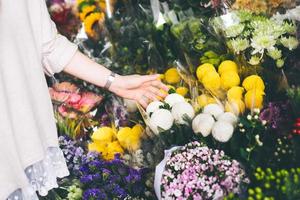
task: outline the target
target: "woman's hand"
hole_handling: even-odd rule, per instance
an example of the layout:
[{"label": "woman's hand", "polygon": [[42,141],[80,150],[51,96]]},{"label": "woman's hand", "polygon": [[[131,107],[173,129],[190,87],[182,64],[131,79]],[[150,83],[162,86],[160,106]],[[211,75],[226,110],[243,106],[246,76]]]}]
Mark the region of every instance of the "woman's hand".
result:
[{"label": "woman's hand", "polygon": [[121,97],[137,101],[139,103],[145,108],[151,101],[156,100],[159,98],[163,98],[168,94],[164,91],[168,91],[168,87],[165,85],[158,79],[159,75],[147,75],[143,76],[137,75],[130,75],[128,76],[116,76],[115,80],[112,83],[109,89],[112,92],[116,94]]}]

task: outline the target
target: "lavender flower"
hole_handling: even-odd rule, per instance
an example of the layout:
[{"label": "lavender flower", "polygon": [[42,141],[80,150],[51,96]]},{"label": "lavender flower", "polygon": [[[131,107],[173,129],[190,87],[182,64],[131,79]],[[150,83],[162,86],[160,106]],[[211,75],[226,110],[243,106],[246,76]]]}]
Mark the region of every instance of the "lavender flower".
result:
[{"label": "lavender flower", "polygon": [[105,200],[108,199],[106,194],[102,191],[100,189],[94,188],[93,189],[89,189],[84,192],[83,196],[83,200],[103,200],[101,199]]},{"label": "lavender flower", "polygon": [[99,156],[91,160],[86,159],[82,162],[82,166],[80,168],[80,181],[83,186],[84,193],[85,199],[102,199],[97,196],[100,190],[94,190],[97,189],[101,189],[101,192],[107,196],[107,199],[124,199],[129,196],[134,197],[138,197],[143,195],[144,187],[145,184],[143,179],[145,171],[132,168],[124,164],[119,155],[115,155],[117,156],[112,161],[108,161],[102,160]]},{"label": "lavender flower", "polygon": [[273,129],[279,129],[285,126],[290,119],[291,115],[290,114],[291,110],[290,109],[289,103],[285,102],[270,102],[266,108],[261,112],[260,117],[261,120],[265,120],[269,126]]},{"label": "lavender flower", "polygon": [[225,156],[224,151],[214,150],[209,148],[198,142],[191,142],[179,150],[173,152],[166,164],[165,170],[163,173],[161,185],[162,189],[162,199],[219,199],[231,193],[240,194],[240,187],[242,183],[248,182],[244,171],[236,160],[232,160]]}]

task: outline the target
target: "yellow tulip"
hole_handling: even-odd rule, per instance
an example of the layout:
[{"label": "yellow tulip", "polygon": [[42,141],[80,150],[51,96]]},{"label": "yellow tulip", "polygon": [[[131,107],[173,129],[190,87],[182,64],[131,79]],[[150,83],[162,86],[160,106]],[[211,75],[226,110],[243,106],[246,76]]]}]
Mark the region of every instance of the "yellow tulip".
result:
[{"label": "yellow tulip", "polygon": [[202,81],[203,77],[209,72],[216,72],[215,68],[212,64],[208,63],[206,63],[201,65],[197,68],[196,73],[197,77],[199,81]]},{"label": "yellow tulip", "polygon": [[221,79],[218,73],[214,71],[213,71],[206,73],[202,80],[202,82],[205,88],[212,91],[215,91],[219,89],[221,84]]},{"label": "yellow tulip", "polygon": [[98,142],[111,142],[114,138],[115,134],[114,130],[110,127],[102,127],[100,128],[93,133],[91,137],[93,141]]},{"label": "yellow tulip", "polygon": [[264,82],[260,76],[256,75],[251,75],[244,79],[243,83],[242,84],[242,85],[246,90],[247,91],[254,89],[262,91],[264,91],[265,87],[265,86]]},{"label": "yellow tulip", "polygon": [[165,75],[165,81],[170,84],[174,84],[179,83],[181,79],[180,80],[180,76],[176,68],[171,68],[166,71],[164,77]]},{"label": "yellow tulip", "polygon": [[243,87],[235,86],[231,88],[227,91],[227,97],[229,101],[232,100],[241,100],[243,97],[244,88]]},{"label": "yellow tulip", "polygon": [[236,63],[230,60],[226,60],[224,61],[219,65],[218,70],[219,74],[221,74],[221,75],[225,72],[231,71],[234,72],[238,73],[238,67]]},{"label": "yellow tulip", "polygon": [[256,89],[251,89],[253,90],[249,90],[245,95],[245,103],[247,108],[250,109],[258,108],[261,109],[263,105],[264,93],[263,91]]},{"label": "yellow tulip", "polygon": [[184,98],[186,96],[188,92],[188,88],[184,87],[179,87],[176,89],[176,93],[182,95]]},{"label": "yellow tulip", "polygon": [[244,112],[245,110],[245,105],[243,101],[239,99],[233,99],[231,100],[227,102],[226,102],[225,106],[225,110],[226,112],[230,112],[237,115]]},{"label": "yellow tulip", "polygon": [[236,72],[232,71],[228,71],[223,73],[222,72],[221,79],[221,87],[226,90],[232,88],[230,87],[238,86],[240,83],[240,78],[238,74]]}]

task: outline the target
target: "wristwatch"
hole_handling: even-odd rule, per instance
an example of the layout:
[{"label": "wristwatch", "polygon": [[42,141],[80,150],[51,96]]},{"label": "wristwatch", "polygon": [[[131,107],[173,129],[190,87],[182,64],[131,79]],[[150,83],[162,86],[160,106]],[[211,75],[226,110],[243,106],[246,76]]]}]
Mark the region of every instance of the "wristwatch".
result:
[{"label": "wristwatch", "polygon": [[110,87],[112,83],[115,79],[116,75],[114,72],[110,72],[112,73],[108,76],[107,81],[104,87],[104,88],[108,90]]}]

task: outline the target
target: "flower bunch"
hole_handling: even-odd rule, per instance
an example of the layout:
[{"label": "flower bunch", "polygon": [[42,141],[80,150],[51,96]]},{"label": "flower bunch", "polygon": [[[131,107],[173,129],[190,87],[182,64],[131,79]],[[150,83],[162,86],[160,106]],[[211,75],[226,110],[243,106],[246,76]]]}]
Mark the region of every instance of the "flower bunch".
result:
[{"label": "flower bunch", "polygon": [[145,171],[144,169],[138,170],[125,165],[117,154],[114,159],[110,161],[103,160],[99,157],[93,160],[88,161],[84,163],[80,168],[80,181],[82,185],[83,191],[83,200],[88,200],[97,199],[101,200],[114,199],[124,199],[130,197],[138,197],[143,196],[144,187],[145,187],[143,178]]},{"label": "flower bunch", "polygon": [[77,17],[76,14],[72,8],[74,4],[69,1],[61,0],[50,0],[48,1],[49,7],[49,11],[51,18],[55,23],[59,33],[69,38],[69,39],[73,39],[78,32],[80,27],[80,22]]},{"label": "flower bunch", "polygon": [[210,104],[206,106],[205,106],[203,110],[203,113],[198,114],[194,119],[192,123],[192,127],[194,132],[200,134],[204,137],[206,137],[212,133],[213,138],[218,141],[221,142],[227,142],[232,137],[234,130],[235,127],[238,120],[237,116],[230,112],[224,112],[224,108],[221,106],[217,104]]},{"label": "flower bunch", "polygon": [[209,148],[198,142],[191,142],[178,150],[174,151],[171,156],[167,161],[161,182],[162,194],[162,199],[220,199],[226,196],[231,192],[237,194],[241,193],[241,185],[248,182],[244,171],[236,160],[232,160],[226,156],[223,151],[215,150]]},{"label": "flower bunch", "polygon": [[287,50],[292,51],[298,47],[299,43],[295,36],[296,32],[296,24],[292,21],[287,21],[279,20],[261,15],[257,15],[244,11],[236,11],[220,17],[214,20],[214,26],[223,31],[227,40],[228,47],[237,55],[242,55],[250,65],[258,65],[264,62],[267,58],[273,60],[277,67],[279,68],[283,67],[285,58],[284,54]]},{"label": "flower bunch", "polygon": [[280,199],[284,199],[291,200],[300,198],[300,186],[299,182],[300,176],[300,168],[294,168],[287,170],[286,169],[276,170],[275,171],[270,168],[263,170],[262,168],[258,167],[255,171],[254,175],[255,179],[254,180],[255,186],[248,189],[248,199],[252,200],[257,199],[267,199],[271,200]]},{"label": "flower bunch", "polygon": [[237,10],[241,9],[258,14],[260,13],[267,14],[271,14],[273,13],[280,8],[287,8],[293,6],[294,6],[295,2],[292,0],[248,0],[236,0],[233,5],[232,7]]},{"label": "flower bunch", "polygon": [[[97,1],[91,0],[77,0],[78,12],[79,17],[82,22],[83,22],[85,31],[89,37],[93,38],[94,39],[99,39],[100,35],[99,34],[103,31],[103,27],[105,19],[106,5],[106,1],[102,0],[95,0]],[[112,9],[114,5],[115,1],[109,1],[110,6],[107,6]]]},{"label": "flower bunch", "polygon": [[179,124],[183,124],[181,125],[188,124],[188,119],[193,119],[195,115],[195,112],[191,104],[187,103],[182,95],[180,95],[176,93],[172,93],[167,96],[164,100],[164,102],[158,101],[154,101],[149,104],[146,109],[147,114],[149,118],[149,123],[148,123],[152,131],[157,135],[161,132],[167,131],[167,130],[171,129],[174,123]]},{"label": "flower bunch", "polygon": [[77,118],[78,116],[78,112],[83,113],[85,114],[89,112],[98,105],[102,101],[103,97],[99,95],[95,94],[91,92],[80,92],[78,88],[73,84],[68,82],[60,82],[62,83],[55,84],[53,87],[49,88],[50,95],[52,100],[55,104],[59,104],[58,111],[61,115],[61,116],[71,118]]},{"label": "flower bunch", "polygon": [[172,91],[185,97],[188,95],[189,89],[185,86],[182,85],[183,81],[180,76],[178,71],[176,68],[172,67],[172,68],[167,69],[164,74],[161,75],[160,79],[167,84],[169,84],[168,86]]},{"label": "flower bunch", "polygon": [[73,175],[78,175],[80,167],[83,161],[94,159],[100,155],[92,153],[86,154],[85,151],[80,145],[77,141],[71,139],[67,136],[60,136],[59,139],[59,144],[65,157],[68,168]]},{"label": "flower bunch", "polygon": [[101,153],[102,157],[107,160],[111,160],[114,158],[115,154],[120,154],[121,156],[124,152],[124,150],[132,151],[136,151],[140,146],[140,142],[142,135],[143,131],[143,127],[139,124],[137,124],[131,128],[130,127],[126,127],[120,128],[118,132],[114,129],[110,127],[101,127],[94,132],[91,137],[92,138],[92,142],[88,144],[88,147],[89,151],[95,151],[99,153]]},{"label": "flower bunch", "polygon": [[[236,113],[234,114],[244,113],[245,107],[249,109],[262,108],[265,85],[261,77],[257,75],[252,75],[245,78],[242,83],[242,88],[240,85],[241,79],[238,73],[238,65],[234,62],[230,60],[224,60],[218,67],[218,73],[212,64],[208,63],[203,64],[198,67],[196,73],[197,78],[202,84],[204,88],[207,92],[201,95],[197,98],[199,106],[203,107],[209,104],[216,102],[216,98],[226,101],[225,106],[226,111]],[[242,94],[246,91],[245,95]],[[226,93],[226,96],[223,94]]]}]

